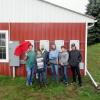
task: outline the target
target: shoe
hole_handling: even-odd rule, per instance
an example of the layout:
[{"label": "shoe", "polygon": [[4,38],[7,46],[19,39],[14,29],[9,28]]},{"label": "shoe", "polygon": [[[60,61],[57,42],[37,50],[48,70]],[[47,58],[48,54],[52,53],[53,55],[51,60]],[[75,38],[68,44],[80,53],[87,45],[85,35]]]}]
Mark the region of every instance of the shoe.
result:
[{"label": "shoe", "polygon": [[29,86],[29,84],[30,83],[26,82],[26,86]]},{"label": "shoe", "polygon": [[77,81],[73,81],[69,84],[75,84],[76,82]]},{"label": "shoe", "polygon": [[68,82],[64,82],[64,83],[67,87],[69,85]]},{"label": "shoe", "polygon": [[32,82],[31,81],[30,86],[32,86]]},{"label": "shoe", "polygon": [[44,87],[47,88],[47,84],[44,83]]},{"label": "shoe", "polygon": [[80,88],[82,85],[82,83],[79,83]]}]

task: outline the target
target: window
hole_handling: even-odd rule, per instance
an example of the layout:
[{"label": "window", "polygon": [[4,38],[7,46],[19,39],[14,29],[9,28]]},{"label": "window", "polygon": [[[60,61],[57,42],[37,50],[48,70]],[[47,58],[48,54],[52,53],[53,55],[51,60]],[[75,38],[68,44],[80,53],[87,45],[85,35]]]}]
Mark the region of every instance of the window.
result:
[{"label": "window", "polygon": [[0,33],[0,62],[8,62],[8,31],[4,30],[1,30]]}]

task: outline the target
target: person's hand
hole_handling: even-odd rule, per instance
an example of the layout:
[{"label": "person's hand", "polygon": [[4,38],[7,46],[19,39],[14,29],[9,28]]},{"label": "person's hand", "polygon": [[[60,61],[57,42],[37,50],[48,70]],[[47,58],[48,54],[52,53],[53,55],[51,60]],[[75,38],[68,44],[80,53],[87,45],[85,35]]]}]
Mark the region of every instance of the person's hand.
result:
[{"label": "person's hand", "polygon": [[57,64],[59,64],[58,60],[57,59]]},{"label": "person's hand", "polygon": [[27,56],[26,57],[25,55],[24,60],[27,60]]},{"label": "person's hand", "polygon": [[59,63],[62,65],[63,67],[63,63]]},{"label": "person's hand", "polygon": [[25,53],[24,61],[25,60],[27,60],[28,56],[27,58],[27,53]]}]

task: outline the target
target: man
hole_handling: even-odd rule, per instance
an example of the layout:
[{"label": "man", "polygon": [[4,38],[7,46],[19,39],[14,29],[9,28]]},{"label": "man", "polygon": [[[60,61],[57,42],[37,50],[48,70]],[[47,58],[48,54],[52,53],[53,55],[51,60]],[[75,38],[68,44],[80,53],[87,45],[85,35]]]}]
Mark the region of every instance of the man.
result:
[{"label": "man", "polygon": [[68,77],[67,73],[68,65],[69,54],[64,46],[61,46],[61,53],[59,55],[59,61],[61,68],[61,77],[65,85],[68,85]]},{"label": "man", "polygon": [[29,47],[25,56],[26,64],[26,71],[27,75],[26,82],[27,87],[28,85],[32,85],[33,78],[35,63],[36,65],[36,55],[34,51],[32,51],[33,45],[29,45]]},{"label": "man", "polygon": [[79,64],[81,62],[82,58],[80,51],[76,49],[76,47],[74,43],[71,45],[71,49],[72,49],[69,54],[69,64],[70,64],[73,76],[73,82],[76,82],[76,78],[78,75],[79,86],[82,86],[82,81],[80,73]]},{"label": "man", "polygon": [[44,47],[43,45],[41,48],[41,50],[44,62],[44,74],[45,82],[47,85],[47,67],[49,60],[49,53]]},{"label": "man", "polygon": [[56,50],[56,45],[54,44],[52,45],[51,46],[51,50],[49,54],[49,59],[52,69],[51,67],[52,72],[52,76],[53,80],[54,80],[58,83],[59,80],[58,75],[59,77],[58,68],[58,58],[59,52],[60,51]]}]

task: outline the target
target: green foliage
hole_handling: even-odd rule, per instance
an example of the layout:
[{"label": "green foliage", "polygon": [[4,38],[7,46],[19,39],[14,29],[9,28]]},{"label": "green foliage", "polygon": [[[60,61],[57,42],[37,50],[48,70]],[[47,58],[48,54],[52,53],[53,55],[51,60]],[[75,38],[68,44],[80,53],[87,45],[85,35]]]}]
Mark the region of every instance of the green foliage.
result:
[{"label": "green foliage", "polygon": [[94,18],[98,21],[94,24],[94,27],[90,28],[89,31],[88,40],[88,44],[92,44],[95,43],[100,42],[100,0],[89,0],[89,3],[87,7],[87,12],[85,13],[91,16],[96,17]]}]

